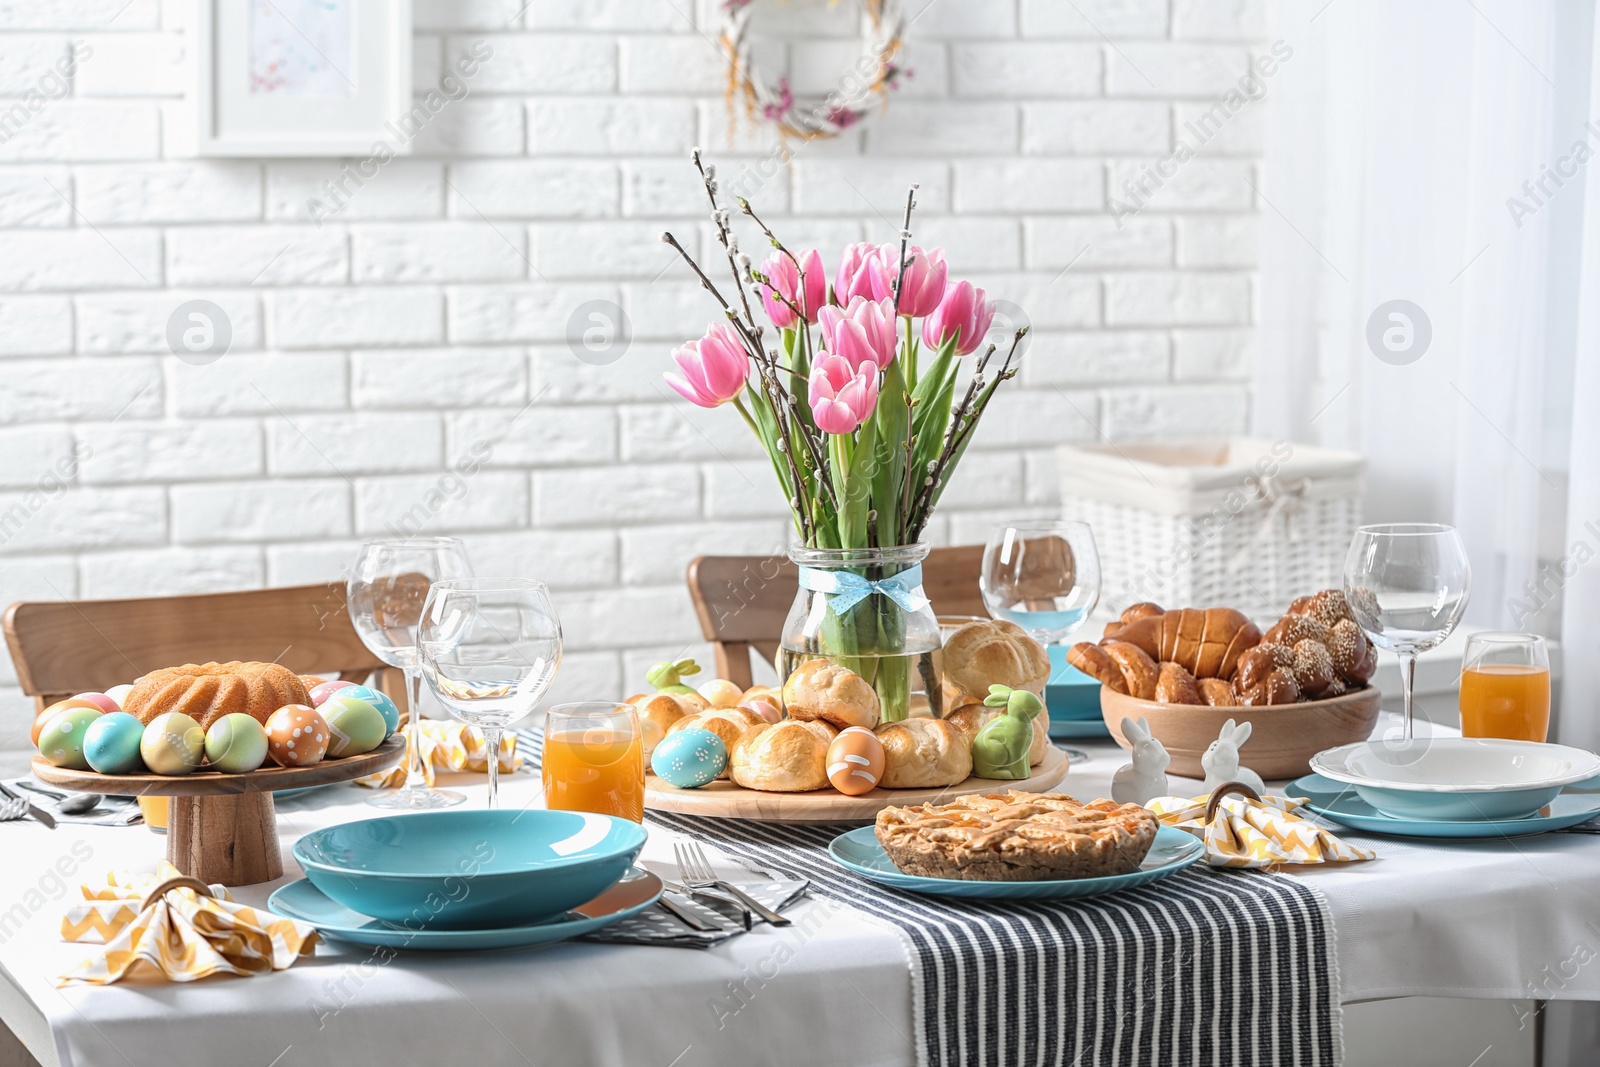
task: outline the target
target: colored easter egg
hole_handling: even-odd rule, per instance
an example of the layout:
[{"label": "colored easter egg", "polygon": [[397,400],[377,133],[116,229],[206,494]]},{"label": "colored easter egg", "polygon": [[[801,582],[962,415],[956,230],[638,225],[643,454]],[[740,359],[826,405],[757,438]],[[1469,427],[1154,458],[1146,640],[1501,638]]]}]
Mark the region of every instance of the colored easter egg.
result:
[{"label": "colored easter egg", "polygon": [[326,754],[330,759],[358,755],[370,751],[382,743],[388,731],[385,718],[372,703],[347,695],[348,689],[324,702],[318,711],[326,722],[330,737]]},{"label": "colored easter egg", "polygon": [[390,697],[378,690],[365,686],[356,686],[339,692],[340,697],[352,697],[370,704],[380,712],[386,724],[386,736],[394,733],[400,728],[400,716],[397,705]]},{"label": "colored easter egg", "polygon": [[106,693],[93,692],[76,694],[72,699],[86,701],[98,707],[105,713],[110,714],[121,710],[121,704]]},{"label": "colored easter egg", "polygon": [[307,705],[293,704],[281,707],[268,718],[266,725],[269,756],[282,767],[302,767],[318,763],[326,755],[330,740],[328,724],[317,710]]},{"label": "colored easter egg", "polygon": [[140,753],[148,769],[156,774],[174,776],[189,774],[201,765],[205,752],[205,732],[198,722],[189,716],[178,712],[168,712],[156,717],[146,726],[141,740]]},{"label": "colored easter egg", "polygon": [[826,757],[826,765],[829,782],[840,792],[852,796],[865,794],[877,786],[885,770],[885,753],[882,743],[872,732],[861,727],[850,727],[839,734],[830,745]]},{"label": "colored easter egg", "polygon": [[780,722],[784,714],[780,708],[766,700],[752,700],[739,703],[738,707],[750,711],[762,718],[764,722],[773,723]]},{"label": "colored easter egg", "polygon": [[651,757],[651,768],[657,776],[670,785],[682,788],[694,788],[705,785],[718,777],[727,766],[728,752],[723,740],[710,731],[698,728],[688,728],[667,734],[655,748]]},{"label": "colored easter egg", "polygon": [[313,706],[317,708],[338,690],[357,686],[356,682],[336,679],[320,683],[309,690]]},{"label": "colored easter egg", "polygon": [[698,692],[714,707],[731,707],[740,703],[744,694],[743,689],[734,683],[724,679],[715,679],[700,685]]},{"label": "colored easter egg", "polygon": [[135,687],[130,683],[109,687],[104,694],[115,701],[120,709],[125,701],[128,693]]},{"label": "colored easter egg", "polygon": [[90,766],[83,752],[84,736],[89,725],[104,715],[96,706],[70,708],[60,711],[49,719],[36,742],[39,753],[50,763],[58,767],[80,770],[89,770]]},{"label": "colored easter egg", "polygon": [[31,728],[30,737],[33,744],[38,745],[41,734],[49,720],[59,713],[76,708],[90,708],[101,712],[99,706],[88,701],[71,698],[54,703],[46,707],[37,714]]},{"label": "colored easter egg", "polygon": [[228,773],[247,773],[258,769],[267,759],[268,746],[266,729],[253,716],[234,712],[219,719],[207,730],[205,740],[205,754],[211,766],[216,770]]},{"label": "colored easter egg", "polygon": [[105,774],[126,774],[144,770],[144,765],[140,750],[144,727],[135,716],[119,711],[100,716],[88,724],[83,736],[83,751],[86,761],[93,770]]}]

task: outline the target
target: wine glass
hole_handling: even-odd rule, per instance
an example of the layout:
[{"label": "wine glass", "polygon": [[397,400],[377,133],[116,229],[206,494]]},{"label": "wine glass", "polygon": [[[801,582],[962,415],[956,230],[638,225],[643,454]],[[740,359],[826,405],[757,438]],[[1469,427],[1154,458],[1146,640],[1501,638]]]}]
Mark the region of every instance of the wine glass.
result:
[{"label": "wine glass", "polygon": [[430,585],[436,580],[467,577],[472,573],[463,542],[451,536],[366,541],[347,581],[347,601],[352,622],[364,645],[386,664],[403,669],[406,678],[408,715],[411,739],[408,750],[406,780],[403,789],[381,792],[368,799],[370,805],[386,809],[425,810],[450,807],[466,800],[462,793],[428,788],[422,766],[418,721],[422,678],[417,658],[417,631]]},{"label": "wine glass", "polygon": [[1375,646],[1396,653],[1400,660],[1403,697],[1402,741],[1413,739],[1413,686],[1416,656],[1442,643],[1453,631],[1463,614],[1470,590],[1470,566],[1463,543],[1455,527],[1439,524],[1414,523],[1363,526],[1356,531],[1344,564],[1343,589],[1353,616]]},{"label": "wine glass", "polygon": [[429,592],[417,638],[422,672],[435,696],[458,718],[482,729],[488,749],[489,809],[498,807],[498,752],[503,729],[528,715],[554,679],[562,657],[562,629],[546,585],[536,580],[519,578],[466,578],[435,582]]}]

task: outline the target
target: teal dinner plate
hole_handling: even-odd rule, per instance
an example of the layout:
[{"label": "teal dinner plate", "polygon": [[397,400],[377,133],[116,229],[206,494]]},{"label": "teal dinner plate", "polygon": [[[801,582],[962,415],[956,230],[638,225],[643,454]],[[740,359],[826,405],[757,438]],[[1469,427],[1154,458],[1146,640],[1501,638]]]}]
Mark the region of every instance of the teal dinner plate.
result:
[{"label": "teal dinner plate", "polygon": [[1052,672],[1047,682],[1045,694],[1046,704],[1053,724],[1063,721],[1090,722],[1102,723],[1100,699],[1100,683],[1069,664],[1066,659],[1066,646],[1056,645],[1048,649]]},{"label": "teal dinner plate", "polygon": [[1531,836],[1578,825],[1600,814],[1600,793],[1568,790],[1556,796],[1547,807],[1548,814],[1541,813],[1517,818],[1473,821],[1399,818],[1382,813],[1356,794],[1353,787],[1315,773],[1295,780],[1286,789],[1287,795],[1307,798],[1306,807],[1337,823],[1354,829],[1395,836],[1454,839],[1471,839]]},{"label": "teal dinner plate", "polygon": [[1080,721],[1074,720],[1058,721],[1052,717],[1048,730],[1048,736],[1054,740],[1076,740],[1111,739],[1111,733],[1102,718],[1092,721]]},{"label": "teal dinner plate", "polygon": [[331,939],[363,945],[429,951],[454,951],[529,947],[566,940],[601,929],[646,909],[660,899],[664,886],[658,877],[635,866],[618,882],[593,899],[553,919],[530,925],[482,929],[418,929],[377,919],[352,911],[326,896],[306,878],[291,883],[275,891],[268,900],[268,911],[311,924]]},{"label": "teal dinner plate", "polygon": [[831,841],[829,850],[834,860],[864,878],[899,889],[928,894],[974,899],[1011,900],[1067,899],[1094,896],[1140,886],[1170,876],[1202,858],[1205,848],[1200,840],[1185,831],[1163,826],[1158,829],[1156,838],[1140,869],[1126,874],[1094,878],[1020,882],[978,881],[912,876],[899,871],[877,841],[872,825],[843,833]]}]

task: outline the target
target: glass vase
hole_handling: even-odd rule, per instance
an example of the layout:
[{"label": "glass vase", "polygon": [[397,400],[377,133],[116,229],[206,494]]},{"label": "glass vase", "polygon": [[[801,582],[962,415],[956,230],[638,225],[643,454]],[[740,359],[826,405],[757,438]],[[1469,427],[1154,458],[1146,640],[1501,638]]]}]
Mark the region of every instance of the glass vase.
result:
[{"label": "glass vase", "polygon": [[824,658],[863,677],[878,692],[881,721],[898,721],[908,716],[914,694],[927,694],[932,715],[941,716],[941,687],[935,654],[941,646],[940,626],[922,589],[921,564],[928,554],[928,546],[920,544],[874,549],[819,549],[795,547],[788,554],[799,570],[799,588],[783,629],[777,668],[783,679],[808,660]]}]

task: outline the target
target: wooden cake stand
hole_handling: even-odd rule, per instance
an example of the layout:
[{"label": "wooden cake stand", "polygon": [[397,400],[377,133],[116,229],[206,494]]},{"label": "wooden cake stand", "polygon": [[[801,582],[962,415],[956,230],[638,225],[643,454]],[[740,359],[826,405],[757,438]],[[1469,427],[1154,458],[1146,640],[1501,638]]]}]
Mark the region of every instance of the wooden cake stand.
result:
[{"label": "wooden cake stand", "polygon": [[827,789],[803,793],[787,793],[749,790],[723,778],[692,790],[670,786],[652,773],[646,776],[645,805],[647,809],[707,817],[741,818],[767,822],[818,823],[871,822],[885,806],[948,802],[963,795],[1003,792],[1012,789],[1031,792],[1048,792],[1067,775],[1068,757],[1052,744],[1041,762],[1026,780],[1005,780],[970,777],[956,786],[908,789],[878,788],[858,796],[849,796]]},{"label": "wooden cake stand", "polygon": [[172,798],[167,831],[167,859],[183,873],[207,882],[233,886],[247,885],[279,878],[283,873],[272,792],[338,783],[381,771],[397,763],[406,752],[405,741],[397,734],[366,754],[338,759],[328,759],[304,768],[265,767],[243,775],[200,770],[184,777],[147,774],[109,775],[57,767],[35,755],[31,771],[39,781],[69,790],[123,796],[166,796]]}]

